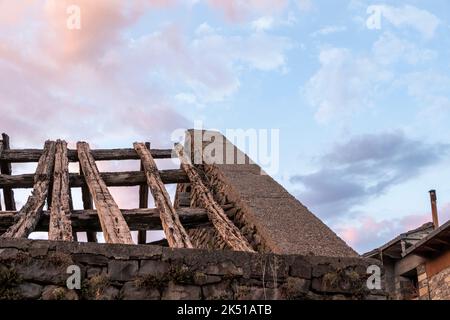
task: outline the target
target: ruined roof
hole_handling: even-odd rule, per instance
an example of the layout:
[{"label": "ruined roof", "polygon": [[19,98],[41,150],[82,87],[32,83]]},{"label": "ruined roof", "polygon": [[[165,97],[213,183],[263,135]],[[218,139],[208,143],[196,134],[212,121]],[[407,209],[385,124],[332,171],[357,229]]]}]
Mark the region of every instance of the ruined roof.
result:
[{"label": "ruined roof", "polygon": [[442,252],[450,249],[450,220],[444,224],[430,233],[419,241],[406,250],[404,256],[411,254],[417,254],[421,255],[432,254],[436,252]]},{"label": "ruined roof", "polygon": [[[213,135],[221,135],[225,144],[224,150],[231,150],[237,159],[244,158],[249,160],[242,164],[235,160],[230,164],[225,161],[211,165],[205,162],[192,164],[179,144],[173,149],[150,149],[150,143],[134,143],[133,148],[121,149],[91,149],[87,142],[78,142],[76,150],[68,149],[66,141],[47,141],[42,149],[10,149],[4,134],[0,148],[0,163],[39,162],[35,174],[12,175],[11,171],[2,169],[0,173],[0,186],[4,191],[6,211],[0,211],[0,233],[2,238],[26,238],[34,231],[48,231],[49,240],[77,241],[76,232],[87,232],[89,242],[96,242],[95,233],[102,230],[106,243],[135,244],[130,233],[138,230],[138,244],[146,243],[146,230],[164,230],[168,245],[175,248],[200,248],[201,244],[197,243],[196,231],[200,228],[213,230],[227,246],[212,246],[213,249],[230,249],[242,251],[253,251],[335,257],[355,257],[359,255],[307,208],[222,135],[217,132],[206,132]],[[139,208],[126,210],[120,209],[109,190],[108,186],[139,186]],[[96,162],[108,160],[133,160],[141,160],[141,170],[126,172],[99,172]],[[17,188],[33,188],[32,194],[19,212],[15,207],[14,194],[6,192]],[[179,158],[182,169],[159,170],[154,159],[165,159]],[[74,210],[70,190],[77,187],[82,187],[83,210]],[[179,187],[189,185],[187,208],[179,205],[177,199],[182,197]],[[173,205],[165,186],[169,183],[178,183],[177,192]],[[81,168],[80,173],[71,173],[68,169],[69,162],[78,162]],[[154,198],[156,208],[148,208],[149,188]],[[210,244],[212,237],[201,241]],[[206,147],[202,140],[199,146]],[[198,131],[190,130],[190,135]],[[47,203],[47,210],[42,210]]]},{"label": "ruined roof", "polygon": [[433,222],[428,222],[417,228],[408,231],[399,235],[381,246],[363,254],[364,257],[372,258],[376,257],[381,253],[389,250],[388,254],[392,257],[396,257],[400,258],[402,253],[401,240],[405,241],[405,245],[412,245],[430,233],[434,228]]},{"label": "ruined roof", "polygon": [[261,167],[257,165],[228,140],[224,137],[224,151],[233,148],[245,158],[249,160],[247,164],[215,164],[210,173],[218,176],[223,185],[220,189],[226,192],[228,197],[234,200],[243,211],[249,224],[254,225],[258,233],[265,241],[271,252],[282,254],[298,254],[319,256],[350,257],[360,256],[353,249],[305,206],[282,186],[271,177],[263,172]]}]

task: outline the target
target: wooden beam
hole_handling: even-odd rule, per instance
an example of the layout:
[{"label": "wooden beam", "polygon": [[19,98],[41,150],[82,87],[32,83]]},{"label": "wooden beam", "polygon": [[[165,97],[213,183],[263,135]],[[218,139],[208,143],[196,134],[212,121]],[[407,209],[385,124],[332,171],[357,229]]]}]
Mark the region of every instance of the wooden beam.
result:
[{"label": "wooden beam", "polygon": [[[16,206],[14,196],[14,191],[9,187],[3,187],[3,193],[5,206],[5,210],[16,210]],[[6,133],[2,133],[2,139],[0,142],[0,156],[6,152],[10,149],[10,144],[9,137]],[[5,160],[0,160],[0,174],[12,175],[11,163]],[[1,211],[1,206],[0,209]]]},{"label": "wooden beam", "polygon": [[51,204],[50,217],[49,232],[48,236],[49,240],[58,241],[73,241],[71,222],[69,218],[70,212],[69,180],[69,174],[67,152],[67,144],[65,141],[57,140],[56,145],[55,160],[53,178],[53,195]]},{"label": "wooden beam", "polygon": [[77,148],[79,161],[87,184],[91,194],[92,194],[98,214],[106,242],[111,243],[133,244],[133,243],[130,231],[119,208],[115,202],[103,180],[101,178],[94,159],[91,155],[89,145],[85,142],[77,142]]},{"label": "wooden beam", "polygon": [[[139,208],[148,208],[149,187],[146,183],[139,185]],[[147,231],[144,229],[142,230],[138,230],[138,244],[145,244],[146,242],[146,235]],[[145,147],[150,150],[150,143],[146,141],[145,146]],[[142,161],[140,163],[140,171],[144,171],[144,169]]]},{"label": "wooden beam", "polygon": [[[41,149],[17,149],[15,150],[7,150],[0,155],[0,161],[3,161],[12,163],[16,163],[37,162],[44,151]],[[103,160],[139,160],[139,157],[134,149],[95,149],[90,151],[93,158],[98,161]],[[172,157],[172,149],[152,149],[151,153],[154,159],[166,159]],[[78,155],[76,150],[68,150],[68,158],[70,162],[78,162]]]},{"label": "wooden beam", "polygon": [[169,195],[161,179],[155,162],[150,152],[146,147],[144,143],[134,143],[134,148],[139,155],[143,164],[143,168],[147,178],[147,183],[154,198],[156,207],[159,209],[163,229],[170,247],[181,248],[194,248],[187,233],[182,225],[176,212],[172,205]]},{"label": "wooden beam", "polygon": [[[155,208],[148,208],[142,209],[122,209],[121,212],[130,229],[135,230],[143,229],[150,230],[161,230],[162,228],[159,210]],[[73,232],[84,232],[88,231],[95,232],[102,231],[100,222],[96,210],[74,210],[69,215]],[[205,209],[199,208],[179,208],[177,213],[183,226],[188,229],[211,226]],[[0,214],[0,234],[5,231],[18,220],[18,211],[2,211]],[[49,229],[50,211],[43,211],[41,218],[34,231],[38,231],[47,232]]]},{"label": "wooden beam", "polygon": [[183,147],[179,144],[175,144],[175,150],[181,162],[181,166],[188,176],[192,187],[191,192],[196,194],[203,206],[207,211],[209,218],[223,240],[234,250],[252,252],[254,251],[246,239],[241,233],[239,229],[232,223],[218,203],[214,200],[213,196],[203,183],[201,178],[196,169],[191,163],[190,159],[184,154]]},{"label": "wooden beam", "polygon": [[6,231],[2,236],[2,238],[26,238],[32,232],[39,221],[48,192],[51,175],[53,171],[55,152],[55,141],[46,141],[43,154],[39,160],[34,179],[34,185],[32,194],[28,199],[26,203],[19,212],[19,220]]},{"label": "wooden beam", "polygon": [[[146,177],[144,172],[136,171],[130,171],[128,172],[104,172],[100,173],[100,176],[107,186],[115,186],[119,187],[132,186],[138,186],[146,182]],[[11,175],[4,175],[0,174],[0,187],[21,188],[29,188],[33,187],[33,180],[34,176],[33,174]],[[159,173],[162,181],[166,184],[185,183],[190,181],[184,171],[179,169],[171,169],[169,170],[161,170]],[[82,175],[75,173],[69,173],[70,187],[82,187],[87,185]]]},{"label": "wooden beam", "polygon": [[[93,202],[92,197],[86,184],[84,184],[81,188],[82,195],[83,209],[87,210],[92,209],[93,209]],[[90,242],[94,242],[94,243],[98,242],[97,236],[97,232],[87,231],[86,235],[87,237],[87,241]],[[82,173],[82,169],[80,165],[79,168],[80,174]],[[83,181],[84,179],[84,175],[83,177]]]}]

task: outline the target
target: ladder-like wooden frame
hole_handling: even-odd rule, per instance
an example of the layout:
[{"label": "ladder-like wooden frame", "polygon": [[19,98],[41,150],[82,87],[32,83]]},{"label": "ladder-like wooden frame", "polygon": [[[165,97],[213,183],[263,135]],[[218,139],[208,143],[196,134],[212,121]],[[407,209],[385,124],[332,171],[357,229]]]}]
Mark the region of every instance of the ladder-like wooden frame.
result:
[{"label": "ladder-like wooden frame", "polygon": [[[9,143],[9,137],[4,133],[0,142],[0,186],[3,190],[6,211],[0,211],[0,230],[1,238],[24,238],[34,231],[49,231],[49,240],[68,241],[76,241],[76,232],[87,231],[88,241],[96,241],[96,231],[102,230],[107,243],[133,244],[130,230],[138,230],[138,245],[146,242],[146,230],[163,229],[170,247],[177,248],[190,248],[194,247],[185,228],[196,228],[203,225],[213,225],[226,243],[234,250],[253,251],[247,240],[227,217],[210,192],[202,182],[196,167],[191,164],[184,155],[181,146],[177,145],[174,150],[168,149],[150,149],[150,143],[135,142],[132,149],[103,149],[91,150],[87,142],[77,142],[77,150],[69,150],[65,141],[59,140],[46,142],[43,149],[33,149],[11,150]],[[203,208],[174,208],[165,186],[168,183],[190,183],[200,198]],[[139,209],[121,210],[108,190],[108,186],[139,186]],[[95,161],[104,160],[141,160],[140,171],[124,172],[99,172]],[[24,206],[17,213],[15,205],[13,188],[30,188],[34,189]],[[12,175],[11,163],[37,162],[38,164],[35,174]],[[181,162],[181,169],[171,170],[158,170],[155,159],[165,159],[177,156]],[[73,210],[71,192],[74,187],[82,187],[83,210]],[[79,162],[80,174],[69,173],[68,166],[70,162]],[[148,209],[148,190],[154,198],[156,209]],[[49,211],[43,210],[46,201]]]}]

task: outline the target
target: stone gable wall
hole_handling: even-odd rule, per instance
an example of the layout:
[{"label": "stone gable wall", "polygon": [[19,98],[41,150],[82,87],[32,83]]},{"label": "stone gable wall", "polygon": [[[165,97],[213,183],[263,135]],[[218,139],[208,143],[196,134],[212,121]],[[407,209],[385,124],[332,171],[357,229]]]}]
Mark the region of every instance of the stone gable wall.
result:
[{"label": "stone gable wall", "polygon": [[[92,243],[57,242],[38,240],[0,240],[0,299],[321,299],[385,299],[383,290],[368,290],[366,284],[368,265],[379,264],[376,260],[357,258],[336,258],[290,255],[282,255],[236,252],[227,250],[172,249],[158,246],[144,245],[111,245]],[[80,266],[82,285],[81,290],[69,290],[66,285],[68,276],[67,268],[72,265]]]}]

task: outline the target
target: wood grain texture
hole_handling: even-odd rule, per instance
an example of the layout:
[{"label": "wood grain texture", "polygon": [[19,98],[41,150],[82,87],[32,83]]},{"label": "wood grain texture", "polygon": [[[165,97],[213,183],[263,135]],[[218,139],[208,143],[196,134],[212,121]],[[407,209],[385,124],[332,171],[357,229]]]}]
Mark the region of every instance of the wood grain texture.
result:
[{"label": "wood grain texture", "polygon": [[221,207],[214,199],[210,191],[204,185],[201,178],[196,169],[191,163],[190,159],[184,154],[183,147],[179,144],[175,144],[175,150],[181,162],[181,166],[188,176],[192,187],[192,193],[196,194],[208,214],[210,220],[220,236],[233,250],[241,251],[254,252],[253,248],[250,245],[245,237],[241,234],[239,230],[226,215]]},{"label": "wood grain texture", "polygon": [[19,218],[17,222],[9,228],[2,236],[2,238],[26,238],[34,229],[39,221],[42,213],[42,209],[45,203],[48,194],[50,181],[54,166],[55,152],[55,147],[56,143],[53,141],[46,141],[43,154],[39,160],[37,168],[34,177],[34,185],[32,194],[28,199],[26,203],[19,212]]},{"label": "wood grain texture", "polygon": [[55,159],[53,177],[53,185],[52,200],[50,212],[49,234],[48,235],[49,240],[60,241],[73,241],[72,231],[70,217],[70,207],[69,184],[69,174],[67,152],[67,144],[65,141],[57,140],[56,145]]},{"label": "wood grain texture", "polygon": [[[104,172],[100,173],[100,176],[107,186],[138,186],[146,183],[146,177],[144,172],[138,171],[127,171],[122,172]],[[11,175],[4,175],[0,174],[0,187],[21,188],[33,188],[34,174]],[[185,183],[190,181],[183,170],[177,169],[171,169],[169,170],[163,170],[159,171],[160,177],[165,184]],[[75,173],[70,173],[69,176],[70,187],[83,187],[87,185],[82,175]]]},{"label": "wood grain texture", "polygon": [[179,248],[193,248],[192,244],[186,231],[182,225],[176,212],[172,205],[169,195],[161,179],[155,162],[150,152],[146,147],[144,143],[134,143],[134,147],[141,159],[144,171],[146,175],[148,186],[154,198],[156,206],[160,212],[161,223],[170,247]]},{"label": "wood grain texture", "polygon": [[[148,208],[149,187],[146,183],[139,185],[139,208]],[[138,244],[145,244],[147,239],[147,235],[146,237],[147,232],[144,228],[143,230],[138,230]],[[144,169],[142,161],[140,163],[140,171],[144,172]],[[150,149],[150,143],[146,141],[145,146],[148,149]]]},{"label": "wood grain texture", "polygon": [[[43,149],[15,149],[13,150],[7,150],[0,155],[0,161],[4,161],[14,163],[19,163],[34,162],[38,161],[43,152]],[[91,154],[96,161],[105,160],[139,160],[139,157],[134,149],[128,148],[130,149],[97,149],[91,150]],[[173,153],[171,149],[152,149],[151,153],[154,159],[164,159],[171,158]],[[79,161],[77,151],[75,150],[68,150],[68,155],[69,161],[74,162]]]},{"label": "wood grain texture", "polygon": [[107,243],[133,244],[131,234],[127,224],[119,208],[115,202],[103,180],[101,178],[94,159],[91,155],[89,145],[85,142],[77,142],[77,148],[79,161],[87,184],[92,195],[98,214],[104,236]]},{"label": "wood grain texture", "polygon": [[[5,210],[16,210],[16,206],[14,196],[14,191],[9,187],[3,187],[3,193],[5,206]],[[3,132],[2,136],[2,140],[0,142],[0,156],[6,152],[10,149],[10,143],[9,136]],[[12,173],[11,163],[7,161],[0,161],[0,174],[11,175]],[[0,208],[1,211],[1,205]]]},{"label": "wood grain texture", "polygon": [[[162,227],[159,210],[155,208],[138,208],[136,209],[122,209],[121,211],[130,230],[137,230],[141,229],[152,230],[161,230]],[[100,222],[98,217],[97,210],[92,209],[90,210],[75,210],[70,213],[71,224],[73,232],[87,232],[85,231],[97,232],[102,231]],[[211,225],[205,209],[201,208],[181,208],[176,210],[179,218],[185,229],[206,227]],[[0,214],[0,234],[4,232],[18,220],[18,211],[2,211]],[[34,231],[48,232],[49,228],[50,216],[50,211],[43,211],[41,218]]]}]

